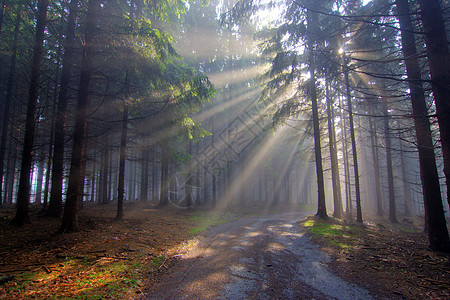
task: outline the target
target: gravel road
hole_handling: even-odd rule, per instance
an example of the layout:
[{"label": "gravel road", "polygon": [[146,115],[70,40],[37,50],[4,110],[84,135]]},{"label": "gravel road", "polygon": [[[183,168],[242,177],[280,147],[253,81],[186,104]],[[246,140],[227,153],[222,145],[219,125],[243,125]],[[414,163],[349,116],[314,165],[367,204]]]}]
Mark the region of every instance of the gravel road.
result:
[{"label": "gravel road", "polygon": [[353,299],[373,299],[368,291],[351,283],[346,282],[330,271],[326,265],[331,259],[319,250],[294,223],[306,217],[307,213],[288,213],[263,217],[236,220],[215,227],[207,233],[164,274],[160,283],[147,289],[141,299]]}]

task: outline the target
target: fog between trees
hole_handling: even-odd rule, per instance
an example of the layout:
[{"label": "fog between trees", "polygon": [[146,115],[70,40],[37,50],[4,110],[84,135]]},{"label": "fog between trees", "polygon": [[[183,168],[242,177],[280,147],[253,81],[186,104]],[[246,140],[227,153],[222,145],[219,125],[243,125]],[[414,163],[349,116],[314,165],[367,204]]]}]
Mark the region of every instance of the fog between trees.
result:
[{"label": "fog between trees", "polygon": [[204,2],[164,1],[3,1],[0,22],[2,129],[0,152],[1,203],[17,205],[15,224],[21,225],[29,221],[29,204],[42,205],[42,213],[50,217],[62,217],[60,232],[78,231],[78,212],[86,201],[117,206],[117,220],[123,219],[123,201],[144,201],[187,209],[245,210],[264,207],[271,211],[282,205],[296,209],[308,205],[316,208],[318,217],[353,218],[362,223],[366,215],[386,216],[392,222],[413,216],[424,217],[431,249],[449,251],[450,245],[446,223],[448,216],[448,183],[450,174],[449,117],[450,56],[448,48],[449,32],[449,5],[447,1],[431,0],[317,1],[303,0],[271,2],[242,0],[237,2],[217,1]]}]

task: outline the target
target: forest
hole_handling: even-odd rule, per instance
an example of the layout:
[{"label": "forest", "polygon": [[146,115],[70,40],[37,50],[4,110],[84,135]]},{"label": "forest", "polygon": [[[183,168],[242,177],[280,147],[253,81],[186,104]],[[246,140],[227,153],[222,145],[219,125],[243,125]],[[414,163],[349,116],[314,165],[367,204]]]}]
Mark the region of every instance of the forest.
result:
[{"label": "forest", "polygon": [[[161,224],[188,226],[186,218],[207,215],[217,223],[254,214],[308,211],[318,220],[363,226],[382,220],[388,226],[414,223],[427,242],[422,250],[444,257],[448,264],[436,280],[448,290],[450,242],[447,223],[450,218],[450,2],[446,0],[154,0],[1,0],[0,21],[0,216],[1,222],[0,251],[19,245],[5,237],[20,237],[22,230],[48,222],[47,233],[58,240],[88,230],[86,226],[104,220],[113,226],[133,221],[133,207],[150,214]],[[0,286],[13,280],[7,271],[1,271]],[[167,258],[156,264],[158,271],[167,267]],[[6,258],[0,265],[9,265]]]}]

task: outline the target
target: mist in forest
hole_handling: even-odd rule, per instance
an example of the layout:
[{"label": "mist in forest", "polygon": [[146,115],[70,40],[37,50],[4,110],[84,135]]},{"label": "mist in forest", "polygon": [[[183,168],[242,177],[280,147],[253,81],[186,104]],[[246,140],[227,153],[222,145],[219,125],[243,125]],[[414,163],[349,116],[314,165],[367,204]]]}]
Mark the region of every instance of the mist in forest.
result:
[{"label": "mist in forest", "polygon": [[[352,218],[361,223],[367,217],[387,217],[392,223],[412,216],[435,220],[429,230],[436,250],[449,241],[445,220],[449,218],[447,166],[450,162],[446,97],[450,76],[443,57],[448,57],[448,47],[439,42],[449,37],[448,3],[437,1],[431,12],[423,6],[426,1],[214,1],[205,2],[141,1],[41,1],[3,1],[1,24],[2,139],[1,144],[1,204],[17,206],[16,222],[19,226],[28,220],[29,205],[41,205],[46,216],[63,216],[61,231],[78,231],[78,213],[84,202],[117,205],[117,220],[124,218],[123,203],[145,202],[149,205],[228,212],[316,210],[318,217]],[[437,12],[441,19],[429,15]]]}]

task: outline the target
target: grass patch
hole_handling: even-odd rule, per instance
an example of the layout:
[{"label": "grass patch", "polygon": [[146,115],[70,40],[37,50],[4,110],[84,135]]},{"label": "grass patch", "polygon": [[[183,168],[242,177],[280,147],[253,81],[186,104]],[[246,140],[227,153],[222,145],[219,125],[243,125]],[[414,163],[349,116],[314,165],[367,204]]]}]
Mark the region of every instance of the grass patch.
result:
[{"label": "grass patch", "polygon": [[356,226],[350,225],[346,225],[342,224],[335,220],[331,219],[325,220],[319,219],[314,216],[310,216],[302,222],[300,224],[307,228],[308,233],[312,235],[313,239],[317,239],[327,246],[342,249],[347,249],[357,245],[359,241],[359,237],[363,230],[363,229]]},{"label": "grass patch", "polygon": [[192,234],[196,234],[204,231],[210,227],[216,225],[224,223],[228,221],[228,219],[217,213],[200,212],[196,212],[191,216],[189,217],[190,221],[192,221],[194,225],[193,226],[190,230],[191,235]]}]

